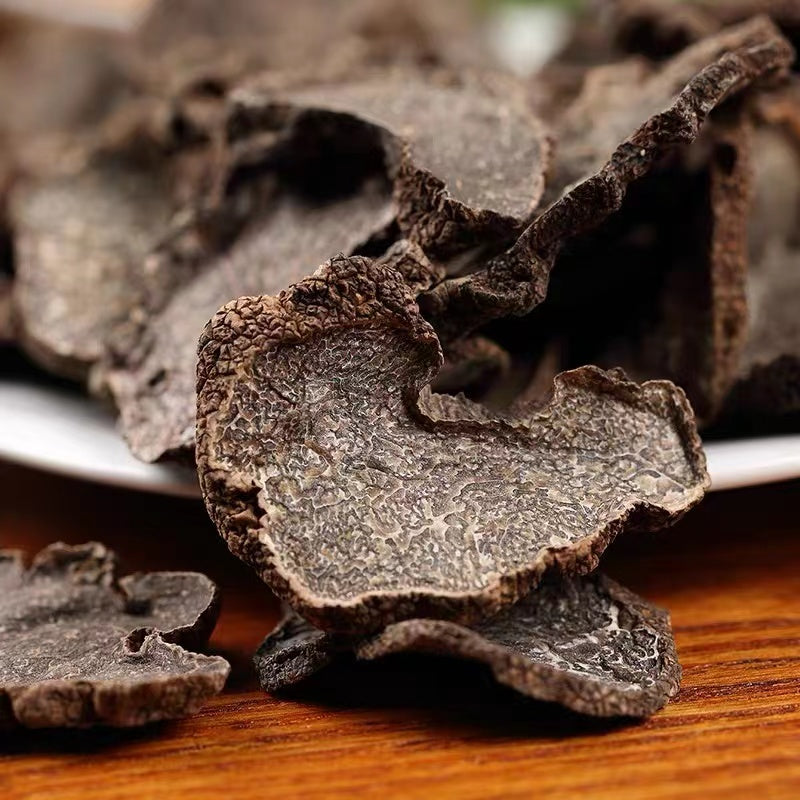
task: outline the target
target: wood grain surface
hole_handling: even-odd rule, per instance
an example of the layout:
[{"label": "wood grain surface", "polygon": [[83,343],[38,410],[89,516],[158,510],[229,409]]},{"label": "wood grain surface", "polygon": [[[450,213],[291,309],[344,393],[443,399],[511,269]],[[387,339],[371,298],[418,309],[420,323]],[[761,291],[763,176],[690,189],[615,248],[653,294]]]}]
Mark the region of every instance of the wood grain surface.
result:
[{"label": "wood grain surface", "polygon": [[199,569],[222,584],[225,606],[211,648],[231,659],[234,668],[227,690],[193,719],[133,731],[17,732],[0,739],[0,798],[8,800],[291,797],[530,798],[800,798],[800,483],[713,494],[672,531],[617,540],[605,559],[605,570],[639,593],[671,609],[685,675],[679,699],[642,724],[587,720],[547,705],[523,700],[493,685],[481,667],[442,660],[401,658],[379,664],[347,665],[325,673],[294,692],[274,698],[259,691],[250,664],[251,653],[276,619],[277,605],[266,588],[226,551],[198,503],[127,493],[0,464],[0,544],[33,553],[54,539],[75,543],[98,538],[118,551],[127,569]]}]

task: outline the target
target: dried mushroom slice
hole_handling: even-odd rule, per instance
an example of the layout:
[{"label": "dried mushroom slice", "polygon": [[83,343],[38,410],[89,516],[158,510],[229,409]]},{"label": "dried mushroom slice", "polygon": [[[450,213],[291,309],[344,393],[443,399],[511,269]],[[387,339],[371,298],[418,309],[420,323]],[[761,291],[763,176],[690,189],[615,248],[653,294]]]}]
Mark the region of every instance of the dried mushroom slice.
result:
[{"label": "dried mushroom slice", "polygon": [[650,604],[605,576],[597,575],[547,582],[521,602],[469,628],[442,620],[414,619],[392,624],[375,636],[350,642],[314,628],[295,614],[289,614],[259,648],[254,660],[262,687],[271,692],[296,683],[324,668],[342,654],[353,651],[359,659],[371,660],[398,653],[426,653],[479,661],[491,669],[497,681],[528,697],[558,703],[577,712],[597,716],[649,716],[665,705],[679,690],[681,672],[667,612]]},{"label": "dried mushroom slice", "polygon": [[205,142],[185,142],[173,135],[161,101],[134,101],[114,115],[91,137],[64,136],[40,150],[33,146],[26,155],[25,174],[14,187],[9,198],[9,225],[13,234],[16,278],[13,296],[21,343],[30,355],[51,371],[76,379],[85,379],[91,367],[105,356],[111,334],[119,326],[134,326],[143,309],[168,293],[186,277],[180,269],[161,269],[147,255],[170,233],[178,218],[191,216],[211,179],[213,148]]},{"label": "dried mushroom slice", "polygon": [[698,416],[705,421],[715,418],[735,378],[746,336],[747,318],[746,286],[747,266],[747,220],[751,189],[751,134],[749,122],[737,111],[730,116],[717,118],[709,128],[702,196],[705,208],[698,210],[696,219],[702,221],[696,235],[690,235],[686,254],[676,260],[676,267],[668,276],[662,301],[662,321],[648,341],[652,345],[657,336],[660,340],[660,356],[647,363],[646,356],[638,358],[647,376],[658,374],[674,381],[684,388]]},{"label": "dried mushroom slice", "polygon": [[140,300],[146,279],[142,266],[147,253],[168,229],[170,208],[163,175],[113,158],[103,159],[74,173],[26,182],[13,192],[10,212],[14,235],[16,274],[14,299],[20,325],[20,341],[29,354],[51,371],[74,378],[85,378],[90,365],[102,357],[108,337],[115,324],[125,319]]},{"label": "dried mushroom slice", "polygon": [[738,106],[719,111],[692,145],[670,156],[629,189],[620,211],[599,229],[573,239],[555,263],[546,299],[523,322],[530,341],[558,340],[560,370],[591,362],[603,367],[621,366],[637,380],[661,377],[674,381],[686,391],[693,408],[703,423],[714,418],[737,374],[746,332],[747,223],[749,207],[751,162],[750,122]]},{"label": "dried mushroom slice", "polygon": [[301,116],[346,115],[378,126],[383,139],[389,171],[393,184],[400,233],[421,245],[425,253],[444,256],[490,241],[506,241],[520,232],[541,198],[550,147],[544,127],[528,110],[518,86],[510,82],[491,82],[445,75],[422,75],[400,71],[352,81],[307,86],[284,92],[259,91],[257,81],[233,94],[236,110],[230,126],[233,132],[260,124],[277,114],[293,113]]},{"label": "dried mushroom slice", "polygon": [[517,420],[499,420],[459,397],[436,403],[421,393],[437,373],[443,359],[436,335],[422,317],[399,273],[363,258],[338,258],[278,297],[241,298],[217,312],[201,338],[198,371],[198,470],[207,508],[231,550],[257,570],[276,592],[318,627],[361,633],[404,618],[431,615],[466,621],[511,604],[531,590],[549,566],[576,572],[592,570],[609,541],[622,530],[648,530],[671,523],[702,498],[708,479],[691,411],[681,390],[666,381],[637,385],[590,367],[559,376],[550,403]]},{"label": "dried mushroom slice", "polygon": [[[757,80],[786,68],[793,59],[792,49],[769,20],[758,18],[695,44],[656,70],[636,62],[597,69],[588,76],[583,91],[562,119],[556,135],[559,147],[545,199],[548,204],[510,249],[470,275],[445,281],[420,298],[424,312],[445,339],[455,338],[493,317],[526,313],[543,300],[553,264],[564,242],[598,226],[620,209],[630,185],[648,173],[668,153],[695,140],[710,111]],[[627,81],[619,81],[619,70],[627,70]]]},{"label": "dried mushroom slice", "polygon": [[275,692],[303,681],[335,662],[340,655],[351,652],[357,640],[350,637],[327,633],[313,626],[291,609],[287,609],[279,623],[260,645],[254,657],[254,663],[260,684],[266,692]]},{"label": "dried mushroom slice", "polygon": [[218,592],[211,580],[197,573],[167,572],[131,575],[115,580],[115,556],[98,543],[72,547],[55,543],[38,554],[27,571],[18,552],[0,552],[0,723],[9,726],[41,727],[132,726],[193,714],[207,699],[221,691],[230,669],[225,659],[192,653],[183,648],[203,645],[212,631],[218,612]]}]

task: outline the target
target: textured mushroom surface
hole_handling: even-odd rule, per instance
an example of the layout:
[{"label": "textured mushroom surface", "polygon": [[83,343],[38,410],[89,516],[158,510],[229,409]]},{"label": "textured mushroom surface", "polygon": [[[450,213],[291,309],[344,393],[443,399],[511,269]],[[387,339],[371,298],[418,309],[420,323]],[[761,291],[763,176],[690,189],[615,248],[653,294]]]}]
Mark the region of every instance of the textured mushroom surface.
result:
[{"label": "textured mushroom surface", "polygon": [[587,577],[548,581],[520,603],[469,628],[451,622],[429,619],[413,619],[389,625],[374,637],[350,640],[320,631],[290,612],[261,645],[254,660],[262,687],[271,692],[302,681],[345,653],[354,652],[358,659],[371,660],[398,653],[426,653],[480,661],[492,670],[496,680],[529,697],[561,704],[577,712],[598,716],[648,716],[662,707],[678,692],[681,674],[668,614],[606,577],[597,574]]},{"label": "textured mushroom surface", "polygon": [[83,727],[92,725],[133,726],[191,714],[223,687],[230,669],[225,659],[192,653],[184,648],[201,646],[209,637],[218,613],[218,592],[213,582],[198,573],[167,572],[130,575],[116,581],[114,555],[98,543],[72,547],[55,543],[39,553],[28,570],[18,552],[0,551],[0,727],[20,725],[28,727]]},{"label": "textured mushroom surface", "polygon": [[493,87],[489,81],[433,75],[423,77],[402,71],[354,81],[303,87],[283,93],[258,91],[257,82],[234,93],[233,97],[239,112],[231,126],[247,126],[277,113],[286,114],[287,103],[302,115],[344,114],[379,126],[394,187],[399,230],[430,253],[448,254],[478,243],[509,238],[519,232],[542,197],[550,147],[544,126],[528,111],[517,88],[510,80]]},{"label": "textured mushroom surface", "polygon": [[[604,91],[605,71],[595,70],[559,125],[557,155],[545,196],[545,207],[510,249],[470,275],[445,281],[421,298],[424,312],[444,338],[456,338],[471,328],[497,316],[526,313],[543,300],[554,260],[565,242],[597,226],[620,208],[630,184],[647,174],[670,150],[695,140],[710,111],[757,80],[788,68],[794,57],[792,48],[768,19],[759,18],[696,43],[659,68],[649,68],[643,63],[627,63],[628,81],[618,81],[618,91]],[[594,97],[599,90],[605,94],[604,104],[597,106]],[[609,68],[617,82],[619,66]]]},{"label": "textured mushroom surface", "polygon": [[430,394],[426,389],[443,359],[435,333],[420,315],[413,296],[397,271],[364,258],[338,258],[278,297],[241,298],[217,312],[201,338],[198,372],[198,471],[208,510],[232,551],[255,568],[277,593],[321,628],[360,632],[422,614],[466,620],[511,604],[532,589],[549,566],[578,572],[591,570],[609,541],[623,529],[656,529],[672,522],[703,497],[708,480],[692,413],[682,391],[666,381],[638,385],[590,367],[559,376],[550,403],[514,420],[493,419],[487,410],[464,399]]},{"label": "textured mushroom surface", "polygon": [[147,278],[143,268],[144,257],[168,229],[170,206],[164,173],[118,159],[105,157],[72,173],[23,183],[11,196],[10,214],[14,235],[16,274],[14,302],[19,316],[21,341],[30,354],[53,372],[77,378],[84,377],[90,365],[102,356],[109,333],[141,300]]}]

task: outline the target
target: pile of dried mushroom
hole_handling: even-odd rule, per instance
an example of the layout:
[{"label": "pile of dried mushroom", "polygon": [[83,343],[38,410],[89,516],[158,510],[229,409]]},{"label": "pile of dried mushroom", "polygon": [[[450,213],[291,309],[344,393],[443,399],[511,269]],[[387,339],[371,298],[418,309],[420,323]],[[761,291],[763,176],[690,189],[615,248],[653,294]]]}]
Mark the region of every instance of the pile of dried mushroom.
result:
[{"label": "pile of dried mushroom", "polygon": [[[258,677],[269,692],[299,681],[341,657],[372,659],[404,651],[444,654],[484,662],[499,681],[523,694],[594,715],[648,716],[679,690],[680,670],[667,614],[593,570],[618,533],[662,529],[701,500],[709,484],[697,425],[712,432],[794,425],[800,416],[800,247],[795,230],[800,206],[800,91],[790,38],[800,30],[795,4],[754,0],[602,2],[577,25],[573,42],[537,75],[524,80],[494,70],[466,3],[305,0],[225,3],[184,1],[157,4],[136,33],[121,39],[63,30],[2,28],[1,69],[42,62],[42,80],[3,125],[4,261],[0,287],[0,337],[49,372],[77,380],[114,405],[129,448],[144,461],[195,461],[208,512],[233,553],[250,565],[290,609],[256,654]],[[48,547],[26,570],[18,554],[0,554],[0,725],[131,725],[190,713],[225,683],[226,661],[189,651],[205,644],[216,620],[217,590],[204,575],[170,572],[116,579],[114,555],[92,544]]]}]

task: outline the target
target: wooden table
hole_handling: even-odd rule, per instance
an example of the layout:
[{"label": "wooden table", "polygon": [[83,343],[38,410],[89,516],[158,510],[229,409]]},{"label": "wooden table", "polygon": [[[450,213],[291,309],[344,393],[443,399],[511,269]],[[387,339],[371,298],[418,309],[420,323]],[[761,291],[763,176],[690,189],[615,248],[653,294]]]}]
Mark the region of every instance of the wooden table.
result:
[{"label": "wooden table", "polygon": [[194,718],[135,731],[23,732],[0,738],[0,798],[100,800],[166,798],[362,797],[553,798],[800,798],[800,483],[714,494],[672,531],[618,540],[606,556],[606,570],[639,593],[671,609],[684,670],[683,690],[678,699],[650,720],[636,724],[583,719],[543,704],[519,701],[511,692],[495,687],[478,666],[427,659],[407,659],[339,668],[278,699],[260,692],[250,666],[250,655],[275,620],[278,606],[265,587],[225,550],[198,503],[127,493],[0,464],[0,544],[33,552],[55,539],[75,543],[97,538],[117,550],[128,569],[199,569],[214,577],[223,587],[225,604],[211,647],[230,659],[234,667],[227,690]]}]

